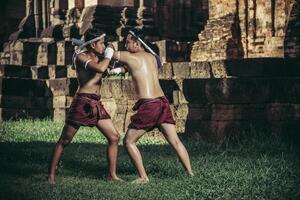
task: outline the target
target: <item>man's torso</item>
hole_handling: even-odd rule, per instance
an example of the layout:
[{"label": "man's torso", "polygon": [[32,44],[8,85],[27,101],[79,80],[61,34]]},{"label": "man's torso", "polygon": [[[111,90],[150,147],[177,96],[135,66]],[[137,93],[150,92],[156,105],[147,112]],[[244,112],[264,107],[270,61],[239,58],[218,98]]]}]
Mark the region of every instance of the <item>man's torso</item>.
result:
[{"label": "man's torso", "polygon": [[[76,59],[76,69],[79,86],[78,92],[81,93],[87,93],[100,94],[100,90],[102,82],[102,74],[89,70],[84,67],[85,63],[79,62]],[[100,59],[96,57],[92,57],[84,53],[81,54],[85,56],[86,56],[94,62],[100,62]]]},{"label": "man's torso", "polygon": [[132,76],[132,78],[137,97],[138,99],[143,98],[154,98],[162,96],[164,96],[164,94],[159,83],[158,74],[158,70],[157,66],[156,61],[153,55],[150,54],[145,52],[137,52],[139,53],[135,53],[136,60],[128,63],[129,65],[129,70]]}]

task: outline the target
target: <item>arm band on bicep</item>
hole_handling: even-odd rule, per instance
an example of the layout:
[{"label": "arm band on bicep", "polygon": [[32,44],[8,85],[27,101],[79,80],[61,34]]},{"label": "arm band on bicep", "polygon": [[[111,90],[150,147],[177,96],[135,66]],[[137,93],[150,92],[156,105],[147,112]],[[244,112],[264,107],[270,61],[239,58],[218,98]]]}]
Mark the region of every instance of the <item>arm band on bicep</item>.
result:
[{"label": "arm band on bicep", "polygon": [[84,67],[87,71],[87,67],[88,63],[92,61],[91,59],[90,59],[86,61]]}]

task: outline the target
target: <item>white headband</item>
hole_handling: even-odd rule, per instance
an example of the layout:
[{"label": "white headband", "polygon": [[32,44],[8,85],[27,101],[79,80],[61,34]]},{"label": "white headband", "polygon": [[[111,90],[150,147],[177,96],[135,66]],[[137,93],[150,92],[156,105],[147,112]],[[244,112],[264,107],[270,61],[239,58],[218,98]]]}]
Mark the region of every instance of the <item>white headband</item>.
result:
[{"label": "white headband", "polygon": [[129,33],[133,36],[137,38],[146,48],[146,49],[150,51],[151,54],[156,55],[157,55],[145,42],[132,31],[130,29]]},{"label": "white headband", "polygon": [[83,42],[80,40],[76,39],[72,39],[73,44],[77,45],[77,47],[78,45],[80,50],[84,48],[86,46],[99,40],[105,37],[106,35],[105,33],[103,34],[98,37],[97,37],[85,42]]}]

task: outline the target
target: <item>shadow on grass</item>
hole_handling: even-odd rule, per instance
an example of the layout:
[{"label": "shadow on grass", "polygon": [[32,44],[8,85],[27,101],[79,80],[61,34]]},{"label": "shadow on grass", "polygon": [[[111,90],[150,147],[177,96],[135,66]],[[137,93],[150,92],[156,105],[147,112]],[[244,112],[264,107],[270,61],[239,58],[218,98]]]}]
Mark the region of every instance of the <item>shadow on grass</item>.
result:
[{"label": "shadow on grass", "polygon": [[[47,175],[48,166],[54,143],[44,142],[0,142],[0,159],[1,163],[0,168],[1,173],[14,175],[21,177],[29,177],[33,175],[40,174]],[[278,142],[274,139],[270,142],[262,140],[251,141],[247,139],[235,143],[224,143],[220,145],[200,141],[196,142],[188,141],[184,142],[192,161],[203,158],[207,156],[233,156],[237,158],[241,157],[258,158],[265,154],[271,157],[278,157],[283,153],[294,158],[299,158],[299,146],[288,145]],[[67,176],[94,177],[104,179],[107,173],[106,144],[84,143],[72,143],[66,148],[59,164],[57,174]],[[162,145],[156,145],[138,145],[144,159],[144,165],[150,175],[155,176],[170,177],[174,176],[174,168],[178,168],[178,170],[182,170],[175,153],[168,144]],[[117,173],[121,176],[132,175],[136,175],[136,171],[127,154],[123,146],[119,144],[118,167]]]},{"label": "shadow on grass", "polygon": [[[1,163],[0,168],[1,173],[13,175],[26,178],[38,174],[42,174],[47,175],[48,166],[51,156],[52,150],[55,144],[46,142],[2,142],[0,145],[0,159]],[[103,144],[85,143],[73,143],[66,147],[65,149],[60,162],[59,162],[57,174],[67,176],[94,177],[100,177],[104,179],[106,176],[107,171],[106,148],[107,146]],[[162,175],[166,177],[170,177],[174,175],[174,172],[170,172],[170,169],[166,168],[166,165],[163,165],[164,161],[170,164],[170,167],[176,167],[178,160],[175,153],[169,145],[138,145],[139,148],[143,156],[145,167],[151,175]],[[135,169],[123,146],[119,144],[118,169],[117,171],[120,176],[127,175],[136,175]],[[204,154],[204,152],[194,152],[191,154]]]}]

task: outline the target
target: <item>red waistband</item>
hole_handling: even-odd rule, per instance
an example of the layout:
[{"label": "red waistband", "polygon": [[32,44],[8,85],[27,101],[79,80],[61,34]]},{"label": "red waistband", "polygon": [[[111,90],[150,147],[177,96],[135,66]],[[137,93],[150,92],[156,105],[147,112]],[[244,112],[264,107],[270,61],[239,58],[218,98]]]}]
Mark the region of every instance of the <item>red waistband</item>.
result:
[{"label": "red waistband", "polygon": [[96,94],[90,93],[77,93],[76,96],[80,97],[84,97],[95,100],[99,101],[101,97],[101,96]]}]

